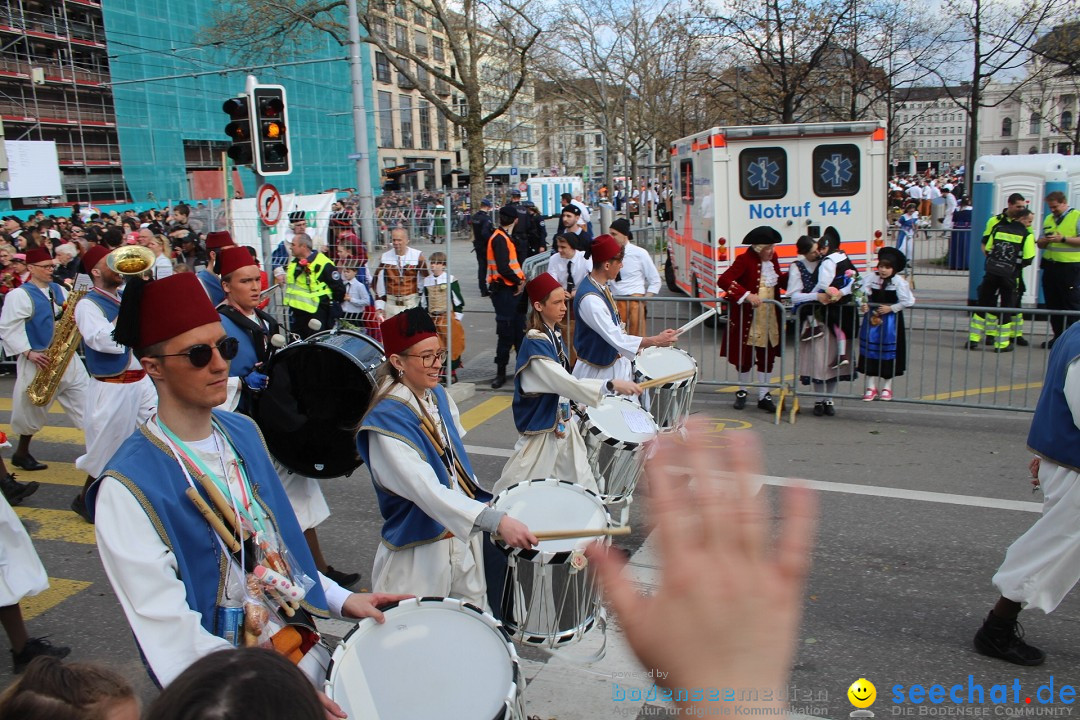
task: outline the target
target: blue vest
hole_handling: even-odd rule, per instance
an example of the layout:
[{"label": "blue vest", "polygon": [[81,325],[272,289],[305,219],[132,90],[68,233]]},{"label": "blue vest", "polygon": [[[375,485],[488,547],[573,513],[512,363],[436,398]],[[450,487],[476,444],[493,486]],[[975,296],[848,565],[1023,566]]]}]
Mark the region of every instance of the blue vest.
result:
[{"label": "blue vest", "polygon": [[237,355],[230,361],[229,376],[234,377],[245,377],[253,370],[258,360],[255,348],[249,335],[230,319],[222,315],[221,321],[228,336],[238,340],[239,346]]},{"label": "blue vest", "polygon": [[526,335],[517,352],[517,362],[514,383],[513,415],[517,431],[524,434],[539,434],[553,430],[557,427],[559,396],[554,393],[525,394],[521,386],[522,370],[532,361],[553,360],[557,365],[562,363],[555,347],[547,337],[537,338]]},{"label": "blue vest", "polygon": [[[82,347],[88,372],[92,377],[110,377],[119,375],[127,370],[130,361],[131,353],[130,349],[121,354],[104,353],[93,349],[83,342]],[[114,323],[119,312],[119,304],[110,298],[91,290],[84,298],[84,301],[91,301],[100,309],[108,321]]]},{"label": "blue vest", "polygon": [[620,320],[616,308],[608,299],[606,293],[596,285],[590,273],[578,285],[574,300],[574,311],[576,319],[573,343],[579,360],[583,360],[589,364],[598,367],[609,367],[614,364],[619,355],[618,350],[607,343],[605,339],[585,322],[580,319],[580,306],[583,299],[590,294],[596,294],[609,309],[613,323],[618,327]]},{"label": "blue vest", "polygon": [[[144,425],[127,439],[106,465],[101,475],[115,478],[131,491],[176,559],[178,576],[185,584],[187,605],[200,614],[202,627],[212,634],[217,634],[214,624],[218,600],[224,592],[225,566],[218,537],[185,494],[189,486],[175,458],[163,443]],[[293,560],[315,583],[301,603],[308,612],[321,617],[328,616],[327,605],[315,564],[284,489],[271,462],[261,433],[250,418],[234,413],[214,411],[213,415],[234,446],[251,480],[255,498],[288,548]],[[100,482],[95,482],[87,492],[86,501],[89,511],[94,514]],[[200,487],[200,493],[209,505],[214,506]]]},{"label": "blue vest", "polygon": [[[26,322],[26,334],[32,350],[40,352],[48,348],[52,340],[55,322],[55,308],[50,293],[29,282],[20,287],[29,295],[33,305],[33,314]],[[52,297],[60,304],[64,303],[65,296],[62,287],[56,283],[50,283]]]},{"label": "blue vest", "polygon": [[212,273],[205,269],[198,271],[197,276],[202,283],[208,294],[212,303],[215,307],[225,300],[225,294],[220,279]]},{"label": "blue vest", "polygon": [[1080,430],[1076,427],[1064,393],[1065,378],[1069,366],[1080,354],[1080,322],[1073,325],[1055,341],[1049,359],[1043,387],[1034,415],[1027,443],[1031,451],[1053,463],[1080,473]]},{"label": "blue vest", "polygon": [[[452,487],[451,478],[443,462],[421,428],[420,417],[414,409],[403,400],[392,396],[382,400],[365,418],[357,436],[358,452],[370,469],[370,433],[377,433],[403,441],[419,453],[428,463],[442,485]],[[418,506],[410,500],[382,489],[371,475],[384,522],[381,532],[383,543],[393,550],[405,549],[412,546],[431,543],[451,536],[445,527],[430,517]],[[448,407],[447,395],[440,385],[433,389],[437,399],[441,420],[450,437],[455,455],[470,476],[474,476],[470,463]],[[480,490],[475,499],[487,503],[493,496]]]}]

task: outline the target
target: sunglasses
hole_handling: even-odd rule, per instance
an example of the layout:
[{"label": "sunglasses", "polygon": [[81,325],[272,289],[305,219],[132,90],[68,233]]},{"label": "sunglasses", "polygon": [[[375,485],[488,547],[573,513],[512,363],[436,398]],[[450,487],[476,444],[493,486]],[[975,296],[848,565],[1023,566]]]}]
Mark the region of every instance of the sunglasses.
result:
[{"label": "sunglasses", "polygon": [[204,368],[211,362],[213,349],[216,347],[224,360],[229,361],[237,356],[239,345],[237,338],[227,337],[219,341],[216,345],[198,344],[191,346],[187,351],[180,353],[154,355],[148,356],[156,358],[186,356],[195,368]]}]

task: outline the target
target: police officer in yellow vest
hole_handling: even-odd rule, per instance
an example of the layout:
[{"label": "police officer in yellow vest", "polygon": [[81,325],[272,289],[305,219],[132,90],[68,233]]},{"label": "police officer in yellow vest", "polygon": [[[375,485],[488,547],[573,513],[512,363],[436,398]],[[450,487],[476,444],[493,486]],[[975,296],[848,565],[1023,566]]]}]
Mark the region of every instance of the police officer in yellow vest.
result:
[{"label": "police officer in yellow vest", "polygon": [[[994,229],[999,223],[1017,219],[1022,211],[1027,210],[1027,200],[1021,193],[1011,193],[1007,199],[1007,207],[999,214],[991,217],[986,224],[983,234],[981,247],[986,251],[987,246]],[[1022,313],[1017,313],[1013,320],[1012,332],[1013,342],[1019,346],[1029,346],[1028,342],[1023,336],[1024,317]],[[986,328],[986,345],[995,345],[997,334],[997,323],[990,323]],[[1017,307],[1026,290],[1022,272],[1017,277],[1017,288],[1016,293]]]},{"label": "police officer in yellow vest", "polygon": [[[1015,218],[1005,218],[995,225],[983,248],[986,258],[983,280],[979,286],[976,303],[980,306],[1019,310],[1018,278],[1023,267],[1030,265],[1035,256],[1035,244],[1030,228],[1034,218],[1030,209],[1022,208]],[[983,333],[992,338],[996,352],[1010,352],[1014,349],[1013,342],[1016,320],[1021,313],[993,313],[987,311],[973,313],[971,321],[968,348],[974,350],[979,348]]]},{"label": "police officer in yellow vest", "polygon": [[495,230],[489,238],[487,247],[488,283],[490,296],[496,317],[497,345],[495,359],[497,374],[490,387],[497,390],[506,383],[506,371],[511,347],[518,349],[525,335],[525,307],[523,291],[526,279],[518,260],[518,249],[511,236],[519,218],[517,206],[507,205],[499,209],[499,229]]},{"label": "police officer in yellow vest", "polygon": [[293,256],[286,270],[286,290],[284,304],[291,309],[291,319],[290,330],[304,339],[317,331],[331,329],[335,318],[334,310],[344,298],[345,286],[338,271],[326,256],[312,249],[312,240],[305,232],[293,235],[291,249]]},{"label": "police officer in yellow vest", "polygon": [[[1056,190],[1045,198],[1050,211],[1043,222],[1043,233],[1037,243],[1042,250],[1042,288],[1047,309],[1080,311],[1080,226],[1080,210],[1069,208],[1065,193]],[[1042,346],[1050,348],[1054,342],[1075,319],[1051,315],[1050,322],[1054,337]]]}]

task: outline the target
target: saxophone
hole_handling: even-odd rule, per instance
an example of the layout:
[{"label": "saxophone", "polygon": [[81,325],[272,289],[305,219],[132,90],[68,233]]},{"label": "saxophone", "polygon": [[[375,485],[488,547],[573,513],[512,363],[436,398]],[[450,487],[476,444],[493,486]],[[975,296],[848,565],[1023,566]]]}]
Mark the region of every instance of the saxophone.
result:
[{"label": "saxophone", "polygon": [[46,406],[50,404],[57,390],[62,377],[81,341],[81,335],[75,322],[74,313],[75,306],[88,292],[91,285],[87,282],[76,284],[66,301],[60,318],[55,323],[52,341],[44,353],[50,360],[48,367],[38,370],[26,391],[31,402],[37,406]]}]

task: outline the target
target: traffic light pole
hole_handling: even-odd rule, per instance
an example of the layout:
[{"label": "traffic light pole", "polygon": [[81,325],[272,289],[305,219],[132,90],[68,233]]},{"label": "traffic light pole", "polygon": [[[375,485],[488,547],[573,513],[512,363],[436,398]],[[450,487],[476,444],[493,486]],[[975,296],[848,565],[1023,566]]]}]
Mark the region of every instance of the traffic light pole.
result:
[{"label": "traffic light pole", "polygon": [[363,83],[363,74],[360,53],[361,43],[357,4],[357,0],[347,0],[347,6],[349,37],[349,56],[353,105],[352,110],[354,125],[354,152],[356,159],[357,188],[359,197],[358,212],[361,225],[362,240],[373,251],[376,246],[376,229],[374,199],[370,171],[370,154],[368,148],[368,130]]}]

